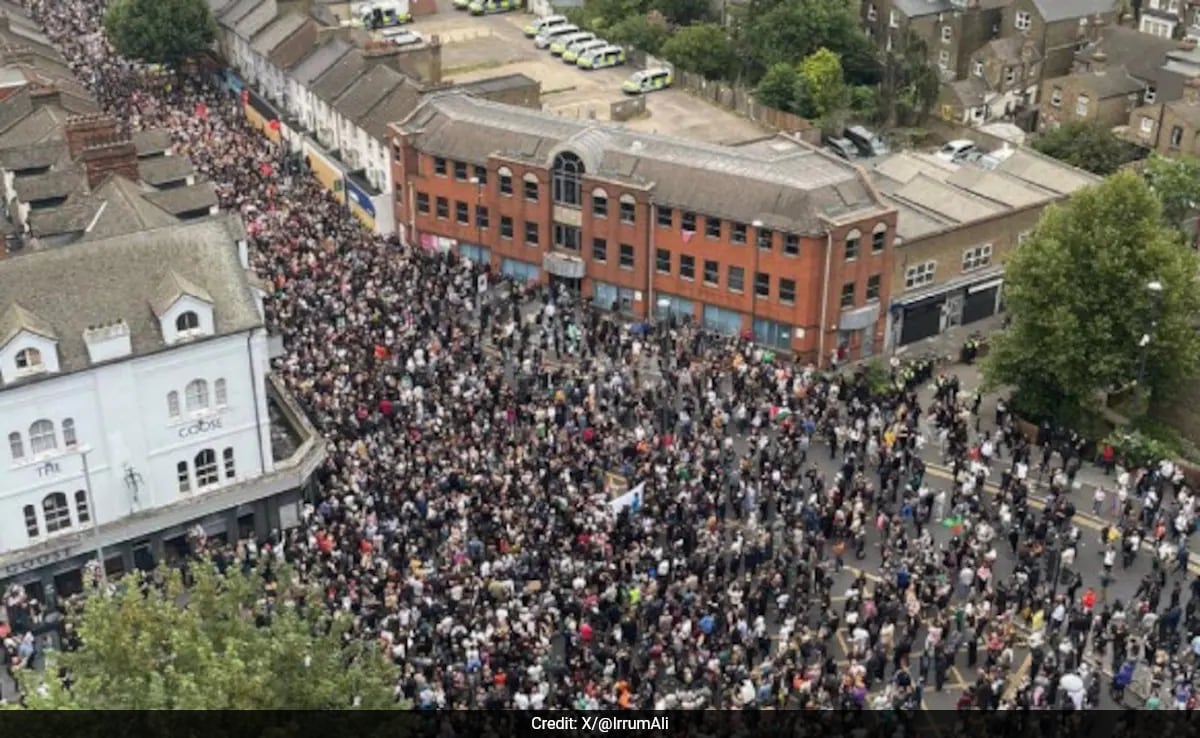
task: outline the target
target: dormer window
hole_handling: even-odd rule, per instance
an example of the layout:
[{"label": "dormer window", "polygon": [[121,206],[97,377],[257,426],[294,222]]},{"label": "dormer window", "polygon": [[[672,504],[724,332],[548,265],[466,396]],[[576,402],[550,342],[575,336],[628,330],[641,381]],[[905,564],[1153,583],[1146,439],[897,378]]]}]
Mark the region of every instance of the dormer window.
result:
[{"label": "dormer window", "polygon": [[216,329],[213,309],[214,301],[206,289],[178,273],[171,271],[166,274],[151,302],[151,306],[159,320],[164,340],[168,345],[214,334]]},{"label": "dormer window", "polygon": [[192,311],[187,311],[180,314],[176,319],[176,329],[181,333],[191,332],[199,329],[199,318],[196,312]]},{"label": "dormer window", "polygon": [[35,348],[27,348],[18,352],[15,359],[17,370],[22,373],[31,373],[41,371],[44,367],[41,352]]}]

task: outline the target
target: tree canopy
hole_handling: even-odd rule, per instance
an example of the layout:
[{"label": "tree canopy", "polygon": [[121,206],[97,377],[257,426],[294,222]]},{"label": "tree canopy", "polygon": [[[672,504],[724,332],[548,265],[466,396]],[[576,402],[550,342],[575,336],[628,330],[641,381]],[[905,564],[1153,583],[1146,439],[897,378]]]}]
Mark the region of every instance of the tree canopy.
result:
[{"label": "tree canopy", "polygon": [[1147,182],[1162,204],[1164,220],[1175,229],[1184,230],[1187,221],[1194,217],[1200,204],[1200,161],[1193,157],[1168,158],[1155,154],[1148,160],[1145,172]]},{"label": "tree canopy", "polygon": [[1095,122],[1083,120],[1069,122],[1043,134],[1033,142],[1034,148],[1043,153],[1077,167],[1102,176],[1111,174],[1131,159],[1132,151],[1130,146],[1118,138],[1108,127]]},{"label": "tree canopy", "polygon": [[717,78],[731,66],[735,58],[733,48],[728,35],[723,27],[709,23],[702,23],[680,29],[663,43],[661,50],[662,55],[682,69],[699,73],[708,78]]},{"label": "tree canopy", "polygon": [[[1012,322],[1007,330],[997,334],[983,368],[989,383],[1015,385],[1018,409],[1029,416],[1073,418],[1100,393],[1129,385],[1138,375],[1144,356],[1146,385],[1152,393],[1162,393],[1196,372],[1200,351],[1195,325],[1200,312],[1200,293],[1195,289],[1199,263],[1195,252],[1184,246],[1163,220],[1161,206],[1144,179],[1131,172],[1120,172],[1098,185],[1075,194],[1067,203],[1047,209],[1033,234],[1006,262],[1005,295]],[[1158,297],[1146,286],[1155,281],[1163,285]],[[1142,336],[1152,334],[1151,342],[1142,347]]]},{"label": "tree canopy", "polygon": [[[275,592],[299,594],[299,586],[284,569],[276,579],[268,570],[244,572],[233,566],[223,575],[208,560],[193,564],[194,581],[185,589],[178,571],[163,569],[149,577],[137,573],[123,579],[112,594],[97,588],[85,599],[80,619],[74,621],[81,643],[76,650],[52,654],[44,672],[23,672],[22,681],[29,707],[36,709],[200,710],[249,709],[395,709],[396,668],[377,646],[350,635],[351,614],[340,611],[330,616],[320,592],[311,595],[308,606],[294,607],[291,597],[275,608]],[[45,675],[68,674],[69,686]]]},{"label": "tree canopy", "polygon": [[188,57],[209,47],[215,38],[216,26],[210,7],[205,0],[115,0],[109,7],[104,17],[103,24],[106,34],[117,50],[126,57],[149,63],[175,65]]}]

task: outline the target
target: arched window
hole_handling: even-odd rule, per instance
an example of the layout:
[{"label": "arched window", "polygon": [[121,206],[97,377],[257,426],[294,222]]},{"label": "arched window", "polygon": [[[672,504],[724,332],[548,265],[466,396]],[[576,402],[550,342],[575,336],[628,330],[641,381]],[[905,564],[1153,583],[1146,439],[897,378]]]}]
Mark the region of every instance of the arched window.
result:
[{"label": "arched window", "polygon": [[189,412],[199,409],[203,409],[209,407],[209,401],[208,386],[206,380],[202,379],[197,379],[190,382],[185,389],[186,407]]},{"label": "arched window", "polygon": [[11,455],[14,461],[24,458],[24,446],[21,434],[17,432],[11,432],[8,437]]},{"label": "arched window", "polygon": [[33,505],[26,505],[23,510],[25,523],[27,531],[27,535],[31,538],[37,538],[40,534],[40,527],[35,508]]},{"label": "arched window", "polygon": [[64,445],[71,448],[77,444],[77,440],[74,420],[71,418],[67,418],[62,421],[62,428]]},{"label": "arched window", "polygon": [[193,311],[186,311],[179,315],[176,320],[176,327],[178,332],[185,332],[195,330],[199,328],[199,321],[197,313]]},{"label": "arched window", "polygon": [[17,353],[15,359],[16,366],[19,371],[30,371],[42,368],[43,364],[41,354],[39,350],[35,348],[26,348]]},{"label": "arched window", "polygon": [[194,460],[194,464],[197,486],[200,489],[210,486],[215,485],[219,483],[219,477],[216,454],[213,450],[208,449],[204,449],[197,454]]},{"label": "arched window", "polygon": [[215,392],[215,402],[218,407],[224,407],[227,403],[227,389],[226,380],[222,378],[215,380],[214,394]]},{"label": "arched window", "polygon": [[601,188],[595,188],[592,192],[592,213],[594,217],[606,218],[608,214],[608,197],[606,191]]},{"label": "arched window", "polygon": [[180,416],[180,405],[178,392],[173,390],[169,392],[167,396],[168,412],[170,417],[174,418]]},{"label": "arched window", "polygon": [[223,456],[224,470],[226,479],[233,479],[236,475],[234,452],[233,448],[230,447],[223,450]]},{"label": "arched window", "polygon": [[87,494],[85,490],[79,490],[74,493],[78,523],[82,524],[90,522],[90,509]]},{"label": "arched window", "polygon": [[37,454],[57,449],[57,440],[53,423],[51,421],[43,419],[32,424],[30,428],[30,445],[32,454]]},{"label": "arched window", "polygon": [[872,243],[872,253],[879,253],[885,250],[886,246],[888,229],[886,223],[880,222],[874,227]]},{"label": "arched window", "polygon": [[526,201],[533,202],[537,202],[539,198],[539,182],[536,175],[532,173],[526,173],[523,178],[523,194]]},{"label": "arched window", "polygon": [[498,187],[500,194],[512,196],[513,192],[513,178],[512,171],[507,167],[500,167],[497,172],[498,176]]},{"label": "arched window", "polygon": [[47,532],[52,533],[71,528],[71,517],[66,494],[59,492],[55,492],[46,496],[42,503]]},{"label": "arched window", "polygon": [[570,152],[562,152],[556,156],[554,160],[552,177],[553,181],[553,195],[555,203],[576,206],[581,205],[581,179],[584,172],[584,165],[578,156]]},{"label": "arched window", "polygon": [[856,228],[847,233],[845,243],[845,260],[851,260],[856,259],[859,255],[861,233]]},{"label": "arched window", "polygon": [[186,461],[182,461],[177,464],[177,478],[179,491],[185,493],[190,491],[191,487],[189,468]]}]

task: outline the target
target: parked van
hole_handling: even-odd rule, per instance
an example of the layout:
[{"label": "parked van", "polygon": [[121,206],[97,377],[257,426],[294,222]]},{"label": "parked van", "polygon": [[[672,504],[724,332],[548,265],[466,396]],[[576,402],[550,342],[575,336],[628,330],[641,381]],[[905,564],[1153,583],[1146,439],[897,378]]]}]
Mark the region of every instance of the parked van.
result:
[{"label": "parked van", "polygon": [[658,90],[665,89],[671,85],[673,80],[671,70],[664,67],[656,67],[635,72],[622,86],[622,91],[627,94],[642,94]]},{"label": "parked van", "polygon": [[563,25],[569,22],[565,15],[554,14],[540,17],[534,19],[524,27],[523,31],[526,36],[531,38],[535,37],[544,30],[554,26]]},{"label": "parked van", "polygon": [[473,0],[468,7],[469,12],[473,15],[479,15],[509,12],[519,9],[522,6],[520,0]]},{"label": "parked van", "polygon": [[550,45],[549,50],[552,55],[561,56],[569,45],[577,42],[596,39],[595,33],[581,31],[563,36],[556,39]]},{"label": "parked van", "polygon": [[562,55],[563,62],[574,65],[581,55],[610,45],[608,41],[604,39],[595,38],[590,40],[578,42],[569,45]]},{"label": "parked van", "polygon": [[534,41],[535,45],[538,49],[547,49],[556,40],[568,35],[579,32],[581,30],[578,26],[568,23],[545,29],[536,36]]},{"label": "parked van", "polygon": [[849,140],[858,150],[861,155],[865,157],[883,156],[890,152],[889,147],[878,135],[862,126],[855,125],[847,127],[844,132],[844,138]]},{"label": "parked van", "polygon": [[620,46],[610,45],[580,56],[576,63],[580,68],[592,70],[625,64],[626,58],[625,52]]},{"label": "parked van", "polygon": [[407,2],[397,2],[393,0],[381,0],[381,1],[365,3],[358,7],[358,17],[366,28],[373,30],[395,27],[413,21]]}]

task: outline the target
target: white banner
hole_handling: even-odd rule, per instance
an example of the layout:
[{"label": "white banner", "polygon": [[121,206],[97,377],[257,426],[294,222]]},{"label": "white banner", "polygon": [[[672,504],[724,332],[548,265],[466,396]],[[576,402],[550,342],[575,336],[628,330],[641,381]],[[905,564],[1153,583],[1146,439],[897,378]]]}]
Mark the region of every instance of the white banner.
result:
[{"label": "white banner", "polygon": [[611,513],[615,516],[619,514],[623,509],[628,508],[635,514],[639,512],[642,505],[642,498],[645,485],[644,481],[627,492],[611,500],[609,504]]}]

